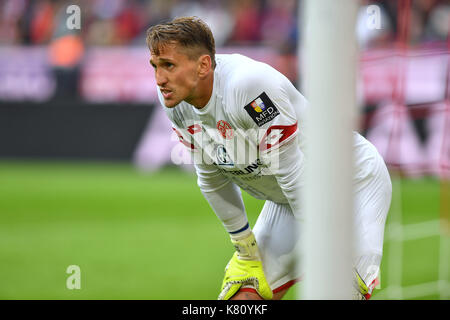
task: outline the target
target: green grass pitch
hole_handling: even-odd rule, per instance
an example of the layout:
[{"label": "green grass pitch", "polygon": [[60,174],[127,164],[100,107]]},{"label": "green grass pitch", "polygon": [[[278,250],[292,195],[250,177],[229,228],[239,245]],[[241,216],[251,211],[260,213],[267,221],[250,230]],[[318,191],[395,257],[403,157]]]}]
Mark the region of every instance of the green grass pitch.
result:
[{"label": "green grass pitch", "polygon": [[[27,162],[1,161],[0,166],[0,299],[217,299],[224,268],[233,251],[227,234],[198,189],[194,174],[175,168],[168,168],[152,174],[140,172],[128,164],[99,163]],[[403,224],[439,219],[439,181],[432,179],[402,180],[401,206],[403,211]],[[438,280],[438,254],[439,236],[404,242],[402,284],[406,285]],[[71,265],[78,265],[81,271],[81,289],[68,290],[66,268]],[[243,194],[251,225],[255,222],[263,203]],[[382,276],[389,263],[386,257],[390,249],[387,242],[382,267]],[[382,279],[382,287],[390,282],[388,273]],[[295,290],[291,290],[285,298],[295,299]],[[440,297],[436,294],[416,298],[433,299]]]}]

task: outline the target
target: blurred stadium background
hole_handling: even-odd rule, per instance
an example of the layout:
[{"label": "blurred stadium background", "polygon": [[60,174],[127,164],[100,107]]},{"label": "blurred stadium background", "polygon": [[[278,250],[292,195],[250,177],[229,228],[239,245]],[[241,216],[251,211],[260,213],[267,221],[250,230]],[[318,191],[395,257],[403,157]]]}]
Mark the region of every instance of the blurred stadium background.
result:
[{"label": "blurred stadium background", "polygon": [[[100,0],[90,1],[0,0],[0,299],[216,299],[221,282],[224,267],[233,251],[227,235],[197,188],[195,176],[185,159],[156,99],[156,87],[145,43],[145,31],[150,25],[181,15],[195,15],[207,21],[215,34],[218,53],[238,52],[271,64],[301,88],[297,48],[301,38],[298,31],[297,0],[188,1],[184,0]],[[373,299],[449,299],[450,248],[449,241],[450,184],[450,62],[448,32],[450,24],[450,6],[446,0],[399,0],[395,1],[362,1],[356,31],[361,48],[359,66],[359,131],[377,146],[389,166],[393,182],[393,199],[386,230],[380,289],[375,292]],[[81,271],[81,290],[68,290],[66,268],[77,264]],[[263,204],[243,194],[250,220],[253,224]],[[80,7],[81,28],[69,29],[67,23],[74,13],[65,11],[71,4]],[[368,27],[374,4],[379,11],[381,29]],[[291,290],[285,299],[295,299],[295,290]]]}]

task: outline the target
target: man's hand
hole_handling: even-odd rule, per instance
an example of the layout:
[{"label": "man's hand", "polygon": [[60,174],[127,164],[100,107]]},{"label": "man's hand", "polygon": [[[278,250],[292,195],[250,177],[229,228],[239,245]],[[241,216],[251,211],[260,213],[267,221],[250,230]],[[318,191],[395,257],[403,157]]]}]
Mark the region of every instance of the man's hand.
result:
[{"label": "man's hand", "polygon": [[228,300],[244,285],[251,285],[263,299],[271,300],[273,295],[272,291],[266,280],[263,269],[255,237],[251,231],[249,235],[242,239],[232,239],[232,243],[235,245],[236,251],[225,269],[225,276],[222,285],[221,292],[218,299],[221,300]]}]

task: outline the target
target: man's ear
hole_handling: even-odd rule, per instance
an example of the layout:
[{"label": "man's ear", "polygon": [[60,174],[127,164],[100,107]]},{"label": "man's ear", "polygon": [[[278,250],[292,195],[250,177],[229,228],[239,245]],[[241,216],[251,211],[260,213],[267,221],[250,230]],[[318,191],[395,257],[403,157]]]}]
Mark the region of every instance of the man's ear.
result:
[{"label": "man's ear", "polygon": [[212,68],[212,61],[210,56],[205,54],[206,55],[202,55],[199,57],[198,74],[201,79],[202,78],[206,77]]}]

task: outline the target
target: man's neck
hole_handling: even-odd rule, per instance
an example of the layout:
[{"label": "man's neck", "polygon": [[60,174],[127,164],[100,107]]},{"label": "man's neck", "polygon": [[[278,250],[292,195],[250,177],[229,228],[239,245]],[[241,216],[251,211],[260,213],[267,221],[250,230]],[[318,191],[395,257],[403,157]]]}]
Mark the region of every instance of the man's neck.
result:
[{"label": "man's neck", "polygon": [[207,105],[211,98],[213,92],[214,80],[214,70],[212,70],[205,79],[200,80],[198,85],[196,94],[197,98],[192,99],[191,101],[185,101],[192,105],[197,109],[201,109]]}]

